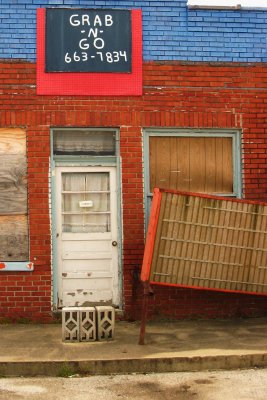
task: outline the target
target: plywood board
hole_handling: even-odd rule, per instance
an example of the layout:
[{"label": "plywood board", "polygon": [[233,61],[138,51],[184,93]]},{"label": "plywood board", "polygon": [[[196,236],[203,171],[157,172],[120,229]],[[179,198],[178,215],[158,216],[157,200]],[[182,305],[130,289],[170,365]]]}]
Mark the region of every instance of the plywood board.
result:
[{"label": "plywood board", "polygon": [[26,155],[26,133],[23,129],[17,128],[0,128],[0,156],[5,155],[9,155],[14,154],[19,155]]},{"label": "plywood board", "polygon": [[27,213],[27,180],[26,161],[26,157],[22,155],[1,155],[0,158],[0,215],[7,214],[18,214]]},{"label": "plywood board", "polygon": [[9,261],[24,261],[28,259],[28,225],[27,216],[19,215],[13,215],[11,216],[0,216],[0,260]]},{"label": "plywood board", "polygon": [[[0,131],[0,260],[5,263],[27,261],[29,257],[29,248],[27,209],[27,172],[26,149],[26,132],[22,129],[18,128],[2,128]],[[9,267],[8,264],[4,270]]]},{"label": "plywood board", "polygon": [[233,171],[232,148],[232,138],[226,137],[174,137],[152,136],[149,139],[149,153],[150,191],[155,187],[167,189],[205,193],[233,193]]}]

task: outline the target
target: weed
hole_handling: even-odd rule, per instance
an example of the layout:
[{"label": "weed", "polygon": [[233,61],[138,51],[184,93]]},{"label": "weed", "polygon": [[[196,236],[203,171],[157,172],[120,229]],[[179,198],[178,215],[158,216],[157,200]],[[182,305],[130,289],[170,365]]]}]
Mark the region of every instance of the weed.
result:
[{"label": "weed", "polygon": [[62,365],[59,369],[58,374],[59,377],[68,377],[76,374],[77,372],[74,366],[66,363],[67,364]]}]

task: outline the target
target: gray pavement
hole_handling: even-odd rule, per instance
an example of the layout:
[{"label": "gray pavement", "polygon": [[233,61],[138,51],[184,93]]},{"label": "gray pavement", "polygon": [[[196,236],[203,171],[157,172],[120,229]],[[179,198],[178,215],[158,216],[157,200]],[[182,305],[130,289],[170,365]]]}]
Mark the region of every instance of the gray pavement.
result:
[{"label": "gray pavement", "polygon": [[248,369],[250,370],[186,372],[175,373],[147,374],[115,375],[61,378],[56,377],[10,378],[0,379],[0,400],[60,400],[64,399],[69,400],[130,400],[244,400],[266,400],[267,382],[267,369]]},{"label": "gray pavement", "polygon": [[0,345],[0,376],[65,376],[77,374],[83,375],[133,373],[165,372],[198,371],[217,369],[235,369],[240,368],[267,367],[267,318],[255,319],[207,320],[166,322],[151,322],[147,324],[145,346],[138,345],[139,333],[139,323],[116,322],[114,340],[102,342],[63,343],[61,336],[61,324],[38,325],[34,324],[14,324],[0,325],[1,340]]}]

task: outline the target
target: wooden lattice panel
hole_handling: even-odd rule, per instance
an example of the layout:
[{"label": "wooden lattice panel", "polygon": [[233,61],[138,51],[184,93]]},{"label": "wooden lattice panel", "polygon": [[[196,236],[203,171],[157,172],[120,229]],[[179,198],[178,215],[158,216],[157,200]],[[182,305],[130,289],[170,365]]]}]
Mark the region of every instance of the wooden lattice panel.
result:
[{"label": "wooden lattice panel", "polygon": [[142,274],[142,279],[159,284],[228,291],[245,292],[260,294],[267,294],[267,204],[208,196],[158,190],[155,197],[154,214],[149,240],[153,245],[147,243],[146,248],[151,254],[150,258],[151,262],[149,269],[147,262],[149,258],[145,255]]}]

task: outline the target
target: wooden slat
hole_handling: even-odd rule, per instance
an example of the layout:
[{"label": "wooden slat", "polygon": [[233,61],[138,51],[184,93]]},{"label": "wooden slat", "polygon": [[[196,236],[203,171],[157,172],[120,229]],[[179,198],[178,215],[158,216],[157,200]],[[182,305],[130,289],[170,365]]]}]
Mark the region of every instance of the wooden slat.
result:
[{"label": "wooden slat", "polygon": [[[162,275],[162,279],[163,279],[165,283],[170,283],[172,279],[173,260],[168,259],[164,259],[166,260],[163,260],[163,269],[162,271],[164,275]],[[177,203],[178,199],[176,195],[175,197],[172,196],[171,200],[171,204],[169,208],[165,206],[165,210],[168,210],[168,216],[173,216],[175,217],[177,210]],[[173,243],[169,241],[165,241],[164,244],[164,254],[172,254],[173,248]],[[172,237],[176,235],[176,230],[174,226],[172,226],[168,225],[168,229],[166,233],[168,237],[170,236]],[[167,216],[166,214],[165,217]],[[159,255],[160,256],[161,252]]]},{"label": "wooden slat", "polygon": [[[159,257],[159,253],[161,252],[165,245],[161,240],[161,236],[156,233],[160,232],[164,232],[165,233],[163,224],[164,214],[166,208],[168,209],[169,208],[165,206],[166,199],[166,195],[163,193],[162,195],[159,214],[158,222],[157,227],[157,232],[155,228],[155,238],[154,249],[151,267],[150,272],[150,276],[153,276],[153,280],[160,282],[158,275],[153,275],[156,270],[161,272],[161,274],[163,270],[162,261]],[[157,259],[158,261],[161,264],[157,264]]]},{"label": "wooden slat", "polygon": [[[173,212],[175,212],[177,199],[173,198],[173,196],[164,196],[164,192],[163,195],[165,198],[165,207],[162,207],[164,213],[163,216],[163,222],[169,215],[173,215]],[[169,260],[165,258],[166,259],[162,259],[161,264],[162,265],[161,270],[162,275],[161,277],[161,281],[167,283],[165,282],[169,282],[170,277],[169,266]],[[161,246],[159,248],[159,252],[158,257],[161,258],[160,255],[163,254],[169,254],[170,248],[170,243],[168,242],[162,242],[160,237]],[[164,223],[163,225],[164,233],[169,236],[170,234],[172,237],[173,227],[168,224]]]},{"label": "wooden slat", "polygon": [[179,160],[179,156],[180,158],[178,147],[178,143],[175,137],[171,137],[169,138],[170,148],[170,171],[169,184],[169,188],[174,189],[175,189],[180,186],[179,185],[179,179],[180,171],[178,166]]},{"label": "wooden slat", "polygon": [[223,138],[217,138],[216,142],[215,153],[215,162],[217,167],[215,170],[215,193],[223,193],[223,167],[224,169],[223,162],[223,143],[222,145]]},{"label": "wooden slat", "polygon": [[190,172],[190,142],[188,138],[182,137],[181,138],[177,138],[178,143],[179,155],[178,166],[177,170],[179,170],[180,171],[179,176],[178,186],[175,188],[170,188],[173,189],[187,191],[191,190],[190,189],[190,179],[191,181]]},{"label": "wooden slat", "polygon": [[217,138],[205,138],[206,163],[205,170],[206,174],[205,187],[204,193],[215,193],[216,191],[216,169],[220,167],[216,164],[216,150],[215,152],[216,146]]},{"label": "wooden slat", "polygon": [[153,139],[156,139],[154,137],[150,137],[149,142],[149,164],[150,172],[149,177],[150,193],[152,193],[155,187],[158,187],[158,185],[156,185],[157,167],[157,157],[156,148],[157,142]]},{"label": "wooden slat", "polygon": [[168,137],[161,137],[159,138],[155,137],[151,137],[150,140],[150,187],[152,191],[155,187],[166,188],[170,187],[170,140]]},{"label": "wooden slat", "polygon": [[190,138],[190,165],[189,176],[190,180],[189,189],[191,191],[203,193],[205,192],[206,172],[206,157],[205,138],[198,137],[200,138]]},{"label": "wooden slat", "polygon": [[232,143],[232,139],[230,138],[223,138],[222,143],[222,160],[223,160],[221,165],[222,171],[222,190],[224,190],[220,193],[229,193],[233,192],[233,168]]}]

